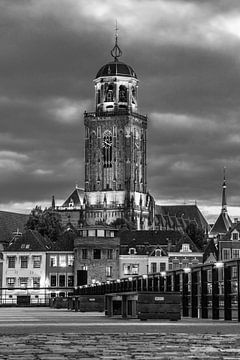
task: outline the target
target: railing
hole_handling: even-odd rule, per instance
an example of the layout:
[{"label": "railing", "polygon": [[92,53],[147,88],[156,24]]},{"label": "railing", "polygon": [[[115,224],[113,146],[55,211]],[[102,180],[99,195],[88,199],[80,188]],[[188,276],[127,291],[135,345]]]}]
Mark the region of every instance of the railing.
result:
[{"label": "railing", "polygon": [[130,111],[132,110],[124,109],[116,109],[112,111],[107,111],[89,112],[85,112],[84,114],[85,118],[100,117],[105,117],[116,116],[116,115],[120,116],[131,115],[140,119],[144,121],[147,121],[147,117],[148,116],[137,113]]},{"label": "railing", "polygon": [[181,296],[182,316],[186,317],[210,319],[235,320],[240,322],[240,259],[221,262],[217,262],[213,264],[206,264],[188,268],[165,272],[135,276],[105,282],[82,286],[75,289],[75,295],[102,295],[114,293],[141,292],[141,291],[154,292],[180,292]]},{"label": "railing", "polygon": [[0,306],[49,306],[56,299],[61,299],[68,296],[74,292],[74,287],[69,287],[64,286],[62,287],[41,287],[37,288],[31,287],[10,287],[0,288]]}]

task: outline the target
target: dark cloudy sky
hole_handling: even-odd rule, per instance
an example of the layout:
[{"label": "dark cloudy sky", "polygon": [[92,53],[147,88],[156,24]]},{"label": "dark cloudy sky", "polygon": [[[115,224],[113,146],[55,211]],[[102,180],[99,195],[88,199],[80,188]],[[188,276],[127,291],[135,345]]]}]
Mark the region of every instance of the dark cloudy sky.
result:
[{"label": "dark cloudy sky", "polygon": [[113,46],[115,22],[117,18],[119,29],[119,41],[123,54],[122,60],[133,67],[139,77],[139,112],[149,115],[148,136],[148,186],[151,192],[160,203],[192,203],[196,200],[207,219],[213,220],[220,210],[223,167],[227,166],[229,212],[233,216],[240,215],[240,96],[240,0],[222,0],[179,0],[127,0],[123,1],[107,0],[0,0],[0,209],[5,210],[19,211],[28,213],[35,204],[50,205],[52,194],[60,205],[77,183],[83,187],[84,174],[83,152],[83,110],[94,110],[94,95],[93,80],[99,68],[111,59],[110,51]]}]

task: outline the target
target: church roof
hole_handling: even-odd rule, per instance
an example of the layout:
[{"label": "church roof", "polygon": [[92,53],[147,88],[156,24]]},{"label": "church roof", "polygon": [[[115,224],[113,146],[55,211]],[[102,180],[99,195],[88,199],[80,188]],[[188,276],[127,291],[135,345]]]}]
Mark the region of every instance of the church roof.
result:
[{"label": "church roof", "polygon": [[122,76],[138,78],[135,72],[132,68],[132,67],[122,62],[118,61],[112,61],[102,66],[98,72],[96,76],[96,78],[100,77],[111,76]]},{"label": "church roof", "polygon": [[206,231],[208,230],[209,226],[206,220],[201,212],[197,206],[198,205],[156,205],[156,215],[161,214],[164,216],[168,215],[168,216],[177,218],[178,219],[178,223],[182,223],[181,218],[183,218],[186,225],[189,221],[187,220],[194,221],[195,221],[198,226]]},{"label": "church roof", "polygon": [[211,229],[210,234],[209,232],[210,237],[211,235],[214,236],[220,234],[225,234],[228,232],[232,225],[232,222],[227,212],[221,212],[215,223]]},{"label": "church roof", "polygon": [[72,208],[79,207],[82,205],[83,205],[84,194],[84,190],[78,187],[77,186],[67,198],[64,202],[61,207],[65,208],[72,207]]}]

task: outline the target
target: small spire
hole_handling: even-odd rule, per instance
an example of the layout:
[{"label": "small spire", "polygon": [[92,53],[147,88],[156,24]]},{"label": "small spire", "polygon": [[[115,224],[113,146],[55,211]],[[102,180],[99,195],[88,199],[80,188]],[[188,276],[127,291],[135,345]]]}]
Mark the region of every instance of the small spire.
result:
[{"label": "small spire", "polygon": [[52,199],[52,209],[55,209],[55,198],[53,194]]},{"label": "small spire", "polygon": [[118,44],[118,30],[119,30],[117,26],[117,20],[116,20],[115,37],[115,44],[112,50],[111,51],[112,58],[113,56],[116,63],[117,62],[119,57],[122,55],[122,52]]},{"label": "small spire", "polygon": [[223,178],[222,193],[222,213],[226,213],[227,212],[227,208],[226,193],[226,167],[224,167],[223,174],[224,175]]}]

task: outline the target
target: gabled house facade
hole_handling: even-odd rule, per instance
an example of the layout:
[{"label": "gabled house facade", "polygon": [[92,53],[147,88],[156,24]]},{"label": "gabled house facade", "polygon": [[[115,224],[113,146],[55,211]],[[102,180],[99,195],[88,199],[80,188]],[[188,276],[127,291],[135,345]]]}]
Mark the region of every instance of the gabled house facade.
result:
[{"label": "gabled house facade", "polygon": [[120,240],[119,270],[119,278],[130,277],[136,275],[143,275],[151,273],[167,271],[169,267],[169,247],[178,243],[182,237],[182,233],[178,231],[160,231],[154,230],[156,231],[125,231],[119,234]]},{"label": "gabled house facade", "polygon": [[117,235],[118,231],[117,229],[105,224],[105,225],[86,226],[81,228],[79,231],[79,235],[74,242],[74,268],[75,286],[82,286],[88,284],[107,281],[118,277],[119,240]]},{"label": "gabled house facade", "polygon": [[52,243],[51,250],[47,251],[46,256],[46,278],[47,292],[49,297],[52,298],[59,297],[57,296],[66,297],[72,295],[74,286],[74,241],[76,234],[73,228],[69,226],[67,229],[58,240],[58,242]]},{"label": "gabled house facade", "polygon": [[171,245],[168,253],[169,269],[170,270],[175,270],[179,269],[190,268],[193,266],[198,265],[203,263],[203,251],[200,251],[198,248],[190,238],[188,235],[184,234],[176,245]]},{"label": "gabled house facade", "polygon": [[33,304],[45,304],[47,295],[46,289],[47,285],[46,280],[46,253],[52,247],[49,241],[41,236],[37,231],[28,230],[22,234],[15,235],[7,248],[3,252],[2,297],[2,303],[9,304],[22,304],[26,305]]},{"label": "gabled house facade", "polygon": [[236,259],[240,258],[240,223],[236,223],[227,233],[222,239],[218,241],[218,245],[219,259],[217,260],[226,261],[224,260]]}]

